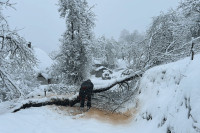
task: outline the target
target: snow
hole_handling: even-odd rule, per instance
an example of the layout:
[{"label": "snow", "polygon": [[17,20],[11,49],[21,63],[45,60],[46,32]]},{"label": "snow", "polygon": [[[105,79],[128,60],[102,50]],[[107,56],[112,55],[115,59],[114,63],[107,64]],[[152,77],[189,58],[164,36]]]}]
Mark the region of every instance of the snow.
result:
[{"label": "snow", "polygon": [[[127,78],[131,77],[137,74],[138,75],[139,75],[143,72],[141,71],[136,71],[134,74],[122,77],[121,76],[121,72],[123,71],[118,71],[120,72],[116,72],[111,75],[113,75],[111,79],[109,80],[102,80],[102,78],[97,78],[94,76],[91,77],[91,80],[94,85],[94,89],[98,89],[105,88],[117,82],[120,82]],[[113,90],[116,88],[114,87],[112,88],[110,89]],[[117,77],[119,78],[116,78]]]},{"label": "snow", "polygon": [[99,71],[99,70],[103,69],[113,72],[111,70],[104,66],[99,66],[101,67],[97,67],[95,70],[95,71]]},{"label": "snow", "polygon": [[4,115],[0,115],[0,125],[1,133],[46,133],[64,133],[68,132],[75,133],[91,133],[103,133],[101,132],[108,133],[113,132],[113,130],[117,133],[122,133],[124,130],[129,132],[129,133],[133,132],[130,129],[126,130],[129,126],[120,126],[122,125],[116,126],[111,124],[105,123],[103,123],[94,119],[72,119],[72,116],[66,116],[62,114],[58,114],[58,113],[51,110],[47,107],[42,107],[40,108],[34,108],[23,110],[17,113],[9,113]]},{"label": "snow", "polygon": [[38,65],[36,69],[38,72],[38,73],[43,72],[45,72],[47,68],[48,68],[53,64],[53,60],[46,54],[48,53],[46,53],[42,50],[40,48],[34,47],[34,50],[36,57],[38,61]]},{"label": "snow", "polygon": [[[166,132],[169,127],[172,132],[179,133],[187,133],[200,132],[200,114],[199,116],[200,108],[199,104],[200,102],[200,85],[199,87],[200,79],[200,68],[199,70],[200,62],[200,55],[195,55],[195,59],[196,60],[192,61],[188,58],[172,63],[165,65],[155,67],[147,71],[143,76],[140,87],[142,93],[138,97],[140,104],[140,112],[137,118],[139,122],[144,120],[148,115],[152,115],[152,120],[149,120],[147,125],[151,125],[154,127],[152,132],[160,129]],[[162,119],[166,118],[165,123]],[[198,128],[194,129],[194,127],[195,126]],[[191,112],[189,111],[191,107]]]},{"label": "snow", "polygon": [[13,103],[17,101],[8,101],[0,103],[0,115],[3,114],[8,113],[11,107],[12,108],[13,107]]},{"label": "snow", "polygon": [[126,69],[127,67],[127,63],[128,65],[127,61],[126,61],[122,59],[118,59],[117,61],[117,65],[119,69],[120,68]]},{"label": "snow", "polygon": [[96,67],[95,71],[98,71],[104,68],[107,68],[103,66],[101,66],[97,68]]},{"label": "snow", "polygon": [[[141,93],[136,98],[137,104],[133,103],[130,108],[135,106],[136,111],[131,121],[125,124],[115,124],[99,120],[95,118],[90,118],[86,119],[81,117],[85,115],[85,113],[74,116],[67,115],[59,111],[51,110],[52,106],[49,106],[37,108],[31,108],[20,111],[16,113],[8,113],[7,110],[11,107],[11,103],[0,103],[0,133],[39,133],[43,132],[54,133],[58,133],[71,132],[76,133],[80,132],[84,133],[88,132],[99,133],[109,133],[113,132],[118,133],[134,133],[132,132],[141,133],[165,133],[169,130],[176,133],[196,133],[200,132],[200,105],[199,107],[200,99],[200,85],[199,87],[200,79],[200,55],[195,55],[194,61],[191,61],[189,57],[179,61],[155,67],[150,69],[144,73],[140,83],[139,89]],[[122,77],[115,79],[98,82],[93,76],[92,81],[96,82],[96,87],[97,87],[113,83],[113,82],[122,80],[125,77]],[[44,101],[49,98],[42,98],[38,101]],[[71,107],[63,107],[67,109]]]},{"label": "snow", "polygon": [[93,63],[96,64],[101,64],[102,61],[99,59],[94,59]]}]

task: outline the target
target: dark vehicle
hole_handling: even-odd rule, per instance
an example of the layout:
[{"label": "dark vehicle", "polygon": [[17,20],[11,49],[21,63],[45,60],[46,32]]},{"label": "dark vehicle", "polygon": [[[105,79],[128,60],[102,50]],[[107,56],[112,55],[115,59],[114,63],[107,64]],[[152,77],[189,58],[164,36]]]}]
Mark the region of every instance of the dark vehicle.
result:
[{"label": "dark vehicle", "polygon": [[102,74],[102,79],[105,80],[110,80],[111,79],[110,72],[108,70],[104,70]]}]

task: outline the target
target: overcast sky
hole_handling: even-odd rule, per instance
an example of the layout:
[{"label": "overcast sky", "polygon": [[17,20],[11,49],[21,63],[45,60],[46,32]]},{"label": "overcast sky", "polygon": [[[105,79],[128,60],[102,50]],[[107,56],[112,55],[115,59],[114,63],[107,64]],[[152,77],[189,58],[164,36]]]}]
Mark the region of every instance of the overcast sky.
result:
[{"label": "overcast sky", "polygon": [[[103,35],[117,39],[123,29],[127,29],[131,32],[135,30],[142,32],[146,30],[151,22],[152,17],[158,15],[161,11],[165,12],[171,8],[177,7],[179,0],[88,0],[90,5],[96,5],[93,10],[97,16],[96,17],[96,26],[94,30],[97,37]],[[17,3],[15,6],[16,10],[10,9],[5,10],[5,13],[11,26],[11,28],[21,29],[19,34],[26,38],[26,40],[32,42],[33,45],[38,47],[42,49],[48,53],[58,48],[60,44],[58,39],[61,38],[61,34],[65,31],[65,21],[59,17],[58,8],[56,5],[57,1],[55,0],[10,0]]]}]

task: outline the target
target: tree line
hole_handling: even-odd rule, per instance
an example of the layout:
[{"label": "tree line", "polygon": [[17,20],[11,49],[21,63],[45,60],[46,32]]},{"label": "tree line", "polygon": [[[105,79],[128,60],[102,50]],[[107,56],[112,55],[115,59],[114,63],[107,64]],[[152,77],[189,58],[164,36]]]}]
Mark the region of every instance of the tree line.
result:
[{"label": "tree line", "polygon": [[[100,37],[96,37],[92,31],[94,24],[95,17],[91,7],[90,8],[85,0],[81,1],[75,0],[60,0],[59,3],[60,8],[59,10],[61,17],[65,17],[67,28],[61,39],[61,49],[58,53],[57,59],[58,63],[56,66],[61,76],[60,76],[65,83],[76,83],[80,84],[81,81],[88,78],[91,67],[92,60],[97,59],[101,59],[102,63],[106,64],[111,68],[117,67],[117,60],[120,59],[127,61],[129,68],[135,71],[140,70],[145,70],[148,68],[158,65],[175,61],[184,57],[189,56],[191,47],[191,40],[199,37],[200,33],[200,12],[199,8],[200,0],[185,0],[179,3],[178,7],[176,9],[172,9],[165,13],[160,13],[160,15],[153,17],[152,21],[145,33],[140,33],[136,30],[131,33],[127,30],[123,30],[118,40],[112,38],[108,38],[104,36]],[[199,52],[199,45],[194,45],[195,53]]]}]

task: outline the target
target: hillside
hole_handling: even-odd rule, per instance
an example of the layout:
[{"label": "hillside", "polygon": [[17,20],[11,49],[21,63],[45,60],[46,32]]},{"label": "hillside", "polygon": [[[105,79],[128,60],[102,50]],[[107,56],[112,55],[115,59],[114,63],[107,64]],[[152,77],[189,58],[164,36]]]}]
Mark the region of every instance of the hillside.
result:
[{"label": "hillside", "polygon": [[139,126],[144,122],[146,127],[148,132],[153,132],[157,131],[158,133],[163,132],[169,131],[177,133],[189,133],[200,132],[200,105],[199,107],[200,99],[200,55],[196,55],[194,61],[191,61],[190,58],[186,58],[177,62],[155,67],[147,71],[144,75],[141,81],[140,90],[141,94],[137,97],[140,103],[140,110],[138,115],[136,119]]}]

